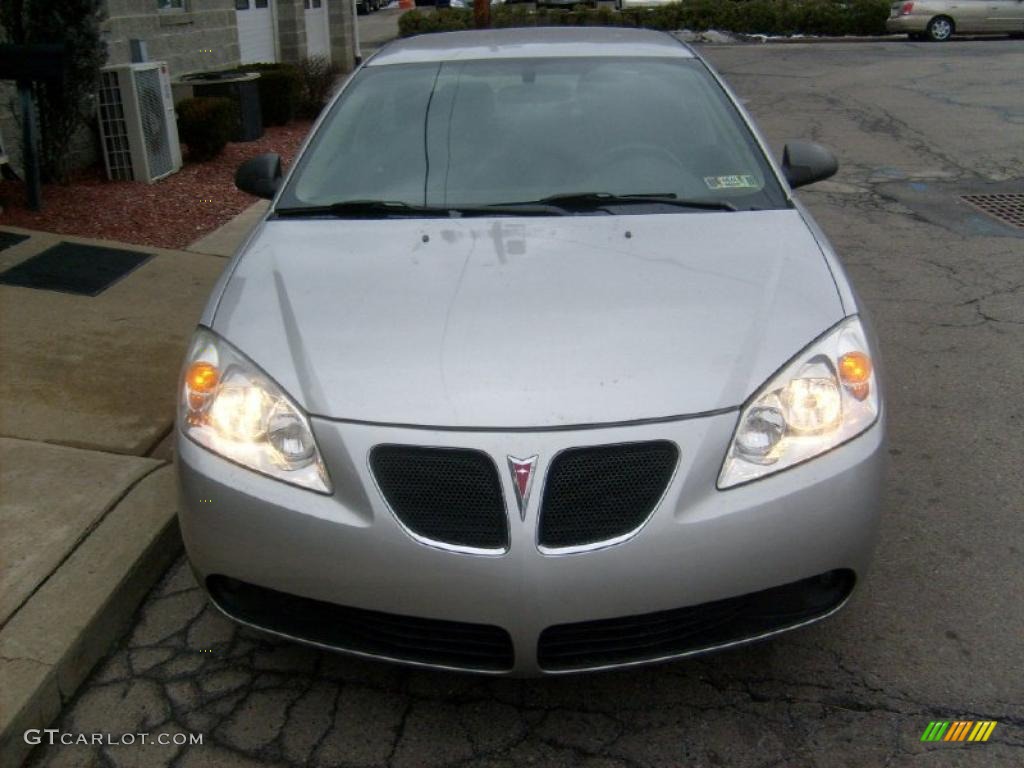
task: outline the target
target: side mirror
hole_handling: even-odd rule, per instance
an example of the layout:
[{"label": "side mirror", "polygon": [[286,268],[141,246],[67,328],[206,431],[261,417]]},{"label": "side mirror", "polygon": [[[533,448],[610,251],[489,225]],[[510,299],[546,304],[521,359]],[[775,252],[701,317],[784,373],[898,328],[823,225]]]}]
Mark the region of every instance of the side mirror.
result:
[{"label": "side mirror", "polygon": [[235,174],[235,186],[241,190],[261,198],[272,199],[275,195],[282,179],[281,159],[279,155],[272,153],[266,153],[252,158],[240,165]]},{"label": "side mirror", "polygon": [[783,172],[791,188],[796,188],[817,182],[833,176],[838,171],[838,163],[834,155],[826,148],[816,143],[798,140],[789,142],[785,145],[782,163]]}]

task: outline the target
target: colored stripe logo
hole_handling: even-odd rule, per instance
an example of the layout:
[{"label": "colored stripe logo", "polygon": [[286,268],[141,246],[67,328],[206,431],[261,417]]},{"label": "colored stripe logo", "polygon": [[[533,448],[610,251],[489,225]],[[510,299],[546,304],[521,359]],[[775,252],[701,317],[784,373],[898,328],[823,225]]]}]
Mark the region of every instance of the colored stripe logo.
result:
[{"label": "colored stripe logo", "polygon": [[931,721],[920,738],[922,742],[937,742],[941,741],[950,742],[984,742],[988,741],[998,721]]}]

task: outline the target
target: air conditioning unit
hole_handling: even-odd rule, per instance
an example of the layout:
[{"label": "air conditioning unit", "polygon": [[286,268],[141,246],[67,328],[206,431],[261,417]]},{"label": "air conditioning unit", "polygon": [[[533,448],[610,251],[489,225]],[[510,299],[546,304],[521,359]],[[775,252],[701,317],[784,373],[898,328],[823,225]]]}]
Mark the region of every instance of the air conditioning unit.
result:
[{"label": "air conditioning unit", "polygon": [[105,67],[102,71],[99,93],[99,120],[107,174],[109,179],[153,182],[181,168],[182,161],[169,75],[165,62],[148,62]]}]

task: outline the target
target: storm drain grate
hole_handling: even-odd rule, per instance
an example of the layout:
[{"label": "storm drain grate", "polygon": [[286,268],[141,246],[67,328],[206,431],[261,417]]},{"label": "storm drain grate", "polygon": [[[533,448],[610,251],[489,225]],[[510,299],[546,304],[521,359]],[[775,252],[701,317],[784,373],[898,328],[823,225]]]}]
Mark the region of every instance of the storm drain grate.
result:
[{"label": "storm drain grate", "polygon": [[91,296],[95,296],[105,290],[149,259],[151,254],[126,250],[84,245],[70,242],[62,242],[0,273],[0,283],[17,286]]},{"label": "storm drain grate", "polygon": [[963,195],[961,199],[988,215],[1004,223],[1015,227],[1024,228],[1024,193],[995,193],[993,194],[979,194]]}]

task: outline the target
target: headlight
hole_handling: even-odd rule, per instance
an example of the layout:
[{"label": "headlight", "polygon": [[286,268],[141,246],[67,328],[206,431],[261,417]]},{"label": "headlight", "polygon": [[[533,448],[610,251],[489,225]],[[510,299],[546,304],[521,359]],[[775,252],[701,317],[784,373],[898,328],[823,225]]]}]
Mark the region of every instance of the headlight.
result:
[{"label": "headlight", "polygon": [[207,449],[245,467],[281,480],[323,493],[331,493],[331,485],[306,416],[282,389],[239,352],[206,328],[196,332],[186,361],[179,392],[179,423],[184,434]]},{"label": "headlight", "polygon": [[857,317],[851,317],[811,344],[761,389],[743,409],[718,480],[718,488],[724,489],[774,473],[817,456],[863,432],[876,421],[879,409],[878,387],[863,327]]}]

